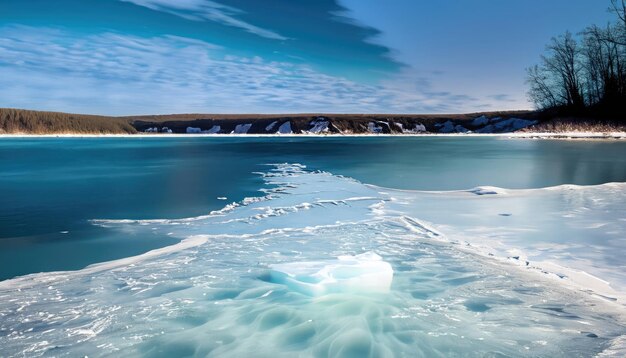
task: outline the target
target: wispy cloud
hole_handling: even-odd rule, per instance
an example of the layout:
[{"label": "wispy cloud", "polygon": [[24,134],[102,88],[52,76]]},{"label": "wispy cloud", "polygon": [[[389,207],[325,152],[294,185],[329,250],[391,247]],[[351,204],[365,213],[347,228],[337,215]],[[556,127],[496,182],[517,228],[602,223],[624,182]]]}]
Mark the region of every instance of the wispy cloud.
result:
[{"label": "wispy cloud", "polygon": [[191,20],[198,21],[211,20],[226,25],[236,27],[259,36],[277,40],[287,40],[287,38],[271,30],[265,29],[254,25],[237,18],[237,16],[243,14],[243,11],[234,7],[225,5],[209,0],[121,0],[149,8],[153,10],[166,12]]},{"label": "wispy cloud", "polygon": [[259,57],[245,57],[228,55],[217,46],[205,42],[170,36],[148,38],[108,33],[79,38],[63,30],[13,26],[0,28],[0,106],[111,114],[199,112],[235,113],[256,112],[276,113],[281,112],[348,112],[393,113],[470,111],[492,109],[476,106],[477,100],[465,95],[433,91],[428,78],[407,70],[376,85],[370,85],[321,73],[306,65],[284,62],[269,61]]},{"label": "wispy cloud", "polygon": [[487,97],[496,101],[503,102],[515,102],[515,101],[510,95],[506,94],[494,94],[496,95],[491,95],[487,96]]}]

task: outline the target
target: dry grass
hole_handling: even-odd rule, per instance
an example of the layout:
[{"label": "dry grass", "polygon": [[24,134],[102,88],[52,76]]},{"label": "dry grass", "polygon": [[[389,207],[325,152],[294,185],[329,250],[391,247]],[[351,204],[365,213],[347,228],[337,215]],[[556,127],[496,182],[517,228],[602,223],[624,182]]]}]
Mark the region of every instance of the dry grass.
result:
[{"label": "dry grass", "polygon": [[557,133],[574,132],[601,133],[622,132],[626,132],[626,124],[613,121],[600,121],[591,119],[579,118],[555,118],[540,123],[534,126],[524,129],[525,132],[538,132]]}]

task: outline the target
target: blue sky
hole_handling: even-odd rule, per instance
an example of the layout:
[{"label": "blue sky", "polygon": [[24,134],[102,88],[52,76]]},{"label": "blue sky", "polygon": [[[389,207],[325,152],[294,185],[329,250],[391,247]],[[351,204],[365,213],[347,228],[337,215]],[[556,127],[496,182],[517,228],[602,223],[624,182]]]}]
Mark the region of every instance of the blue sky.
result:
[{"label": "blue sky", "polygon": [[537,61],[550,37],[568,30],[576,33],[592,23],[603,24],[610,20],[607,0],[442,0],[434,1],[400,0],[0,0],[0,107],[8,107],[115,115],[161,113],[447,113],[529,108],[524,81],[525,69]]}]

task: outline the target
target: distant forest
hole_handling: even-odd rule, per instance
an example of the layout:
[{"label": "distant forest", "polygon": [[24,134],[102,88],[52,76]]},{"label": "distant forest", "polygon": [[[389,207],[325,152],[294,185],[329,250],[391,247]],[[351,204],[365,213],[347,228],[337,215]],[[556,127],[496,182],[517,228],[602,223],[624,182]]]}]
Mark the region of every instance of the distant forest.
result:
[{"label": "distant forest", "polygon": [[53,112],[49,112],[25,110],[4,108],[0,108],[0,133],[25,133],[29,134],[74,133],[109,134],[129,134],[137,132],[127,119],[113,117],[90,115],[82,115]]},{"label": "distant forest", "polygon": [[608,118],[623,121],[626,114],[626,0],[610,0],[609,9],[615,16],[614,21],[604,26],[592,25],[575,35],[569,32],[553,38],[546,48],[546,53],[542,56],[539,64],[528,69],[529,97],[538,109],[553,112],[559,115],[588,116]]}]

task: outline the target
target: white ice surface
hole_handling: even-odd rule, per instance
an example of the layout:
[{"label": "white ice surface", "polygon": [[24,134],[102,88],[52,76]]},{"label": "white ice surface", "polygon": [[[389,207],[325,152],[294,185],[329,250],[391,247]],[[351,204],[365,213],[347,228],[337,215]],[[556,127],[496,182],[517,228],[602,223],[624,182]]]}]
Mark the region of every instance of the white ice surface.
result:
[{"label": "white ice surface", "polygon": [[[309,172],[300,164],[276,164],[262,171],[264,197],[243,200],[202,216],[181,219],[93,220],[94,225],[128,234],[129,241],[135,235],[170,235],[185,241],[143,255],[92,266],[79,271],[29,275],[0,283],[0,345],[4,356],[80,356],[204,356],[239,357],[251,355],[276,357],[307,356],[466,356],[468,351],[477,356],[549,357],[590,356],[604,350],[610,356],[619,349],[624,328],[612,302],[588,294],[590,289],[573,290],[562,287],[581,266],[579,259],[588,259],[603,270],[592,273],[607,281],[624,276],[623,263],[624,242],[619,235],[624,232],[624,187],[616,184],[587,187],[568,186],[525,191],[507,190],[504,194],[478,195],[471,191],[443,192],[418,192],[379,188],[323,172]],[[271,279],[268,266],[322,261],[327,266],[330,258],[371,251],[380,254],[393,269],[393,283],[387,294],[344,292],[312,297]],[[568,264],[565,278],[557,277],[551,267],[539,266],[545,263]],[[545,256],[535,256],[542,243],[551,247]],[[479,244],[498,247],[493,251],[481,251]],[[525,255],[531,263],[527,266],[519,264]],[[313,275],[320,270],[309,269],[304,274]]]},{"label": "white ice surface", "polygon": [[341,256],[334,260],[295,262],[270,265],[272,281],[286,285],[289,289],[312,296],[320,296],[335,293],[385,293],[389,291],[393,277],[393,270],[390,264],[382,260],[380,256],[373,252],[369,252],[354,256],[347,255]]},{"label": "white ice surface", "polygon": [[421,228],[426,222],[438,237],[493,258],[506,261],[534,271],[552,276],[561,282],[626,305],[626,238],[626,183],[608,183],[603,185],[589,186],[563,185],[549,188],[516,190],[493,187],[480,187],[464,191],[439,192],[397,191],[383,190],[396,198],[381,211],[381,215],[401,211],[406,217],[415,218]]}]

